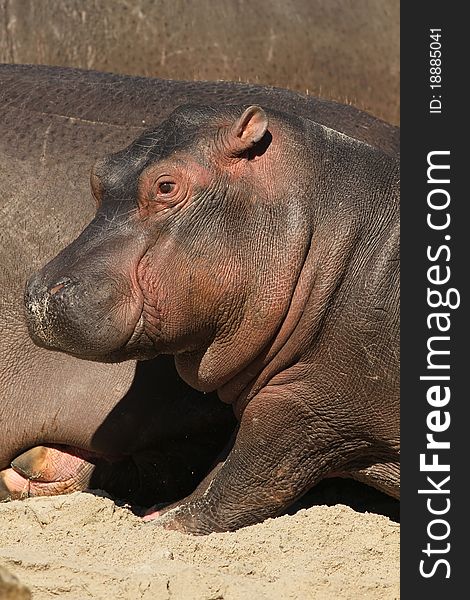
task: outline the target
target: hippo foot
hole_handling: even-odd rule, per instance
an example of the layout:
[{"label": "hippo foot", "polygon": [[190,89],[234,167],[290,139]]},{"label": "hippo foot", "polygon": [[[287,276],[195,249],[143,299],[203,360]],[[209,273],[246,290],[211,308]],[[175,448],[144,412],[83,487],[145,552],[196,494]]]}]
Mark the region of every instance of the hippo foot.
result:
[{"label": "hippo foot", "polygon": [[202,499],[174,505],[159,510],[151,509],[144,515],[143,520],[147,522],[152,522],[155,526],[178,531],[195,535],[206,535],[213,532],[222,532],[238,528],[238,525],[234,527],[218,521],[213,517]]},{"label": "hippo foot", "polygon": [[95,465],[87,461],[81,451],[67,446],[37,446],[21,454],[11,462],[11,467],[0,472],[0,501],[5,501],[36,496],[48,496],[64,494],[82,490],[87,487],[94,469]]},{"label": "hippo foot", "polygon": [[143,517],[143,521],[147,522],[148,521],[152,521],[161,516],[164,512],[162,505],[155,505],[149,509],[144,512]]}]

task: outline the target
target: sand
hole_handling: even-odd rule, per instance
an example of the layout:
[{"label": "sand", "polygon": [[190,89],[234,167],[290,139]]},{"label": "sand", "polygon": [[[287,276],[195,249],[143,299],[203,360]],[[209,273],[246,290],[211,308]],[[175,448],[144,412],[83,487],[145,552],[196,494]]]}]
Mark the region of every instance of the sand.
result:
[{"label": "sand", "polygon": [[[75,493],[68,496],[29,499],[0,504],[0,564],[31,590],[33,600],[59,598],[68,600],[101,599],[127,600],[194,599],[215,600],[262,599],[399,599],[399,525],[384,515],[358,512],[345,505],[315,506],[234,532],[198,537],[163,530],[150,523],[144,523],[125,506],[118,506],[110,498],[90,493]],[[0,588],[0,598],[8,597]]]}]

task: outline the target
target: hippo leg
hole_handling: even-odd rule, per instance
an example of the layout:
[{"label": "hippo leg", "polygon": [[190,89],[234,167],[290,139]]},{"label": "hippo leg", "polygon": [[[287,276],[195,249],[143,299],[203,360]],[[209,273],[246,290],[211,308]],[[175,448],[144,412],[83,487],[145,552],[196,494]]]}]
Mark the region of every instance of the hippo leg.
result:
[{"label": "hippo leg", "polygon": [[55,446],[37,446],[23,453],[11,462],[11,467],[0,472],[0,501],[18,499],[33,496],[43,496],[69,493],[85,489],[90,481],[95,465],[85,458],[86,454],[76,449],[66,446]]},{"label": "hippo leg", "polygon": [[340,441],[332,429],[331,440],[324,441],[330,433],[327,427],[315,433],[311,430],[305,402],[301,401],[290,403],[287,416],[285,398],[271,396],[268,400],[266,390],[251,401],[244,411],[235,443],[225,462],[218,464],[210,477],[204,481],[205,492],[201,490],[178,503],[169,506],[147,516],[146,520],[156,517],[153,522],[157,525],[196,534],[205,534],[214,531],[225,531],[256,523],[279,514],[329,472],[335,469]]},{"label": "hippo leg", "polygon": [[170,503],[159,503],[144,511],[143,516],[143,521],[151,521],[153,520],[174,508],[180,506],[182,502],[187,503],[191,503],[204,496],[207,490],[211,485],[214,478],[224,465],[228,455],[232,449],[236,440],[236,431],[235,431],[226,447],[222,450],[216,460],[213,462],[212,467],[205,477],[202,479],[192,493],[182,500]]},{"label": "hippo leg", "polygon": [[[319,481],[330,474],[340,472],[355,475],[368,464],[377,461],[378,449],[359,437],[344,435],[328,422],[327,417],[321,418],[324,407],[321,403],[314,423],[312,417],[314,413],[305,400],[306,395],[293,393],[286,403],[286,397],[280,394],[279,386],[267,387],[250,401],[243,414],[235,443],[225,462],[218,464],[210,477],[204,481],[204,488],[180,502],[162,509],[146,518],[163,527],[198,534],[237,529],[278,515]],[[384,465],[392,458],[383,456]]]}]

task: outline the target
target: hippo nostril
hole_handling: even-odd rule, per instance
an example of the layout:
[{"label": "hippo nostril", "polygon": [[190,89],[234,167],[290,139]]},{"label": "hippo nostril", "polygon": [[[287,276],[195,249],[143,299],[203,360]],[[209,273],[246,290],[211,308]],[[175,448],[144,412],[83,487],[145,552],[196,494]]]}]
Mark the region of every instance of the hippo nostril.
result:
[{"label": "hippo nostril", "polygon": [[72,282],[73,281],[69,278],[64,278],[48,289],[49,294],[52,296],[56,294],[64,288],[69,286]]},{"label": "hippo nostril", "polygon": [[49,289],[49,291],[50,295],[54,295],[64,287],[65,287],[65,284],[61,283]]}]

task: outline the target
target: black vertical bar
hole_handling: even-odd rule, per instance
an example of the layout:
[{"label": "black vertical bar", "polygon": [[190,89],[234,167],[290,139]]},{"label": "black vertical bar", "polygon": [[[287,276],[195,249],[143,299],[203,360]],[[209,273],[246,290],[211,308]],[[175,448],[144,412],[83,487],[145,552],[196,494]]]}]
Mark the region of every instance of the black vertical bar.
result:
[{"label": "black vertical bar", "polygon": [[[401,598],[459,598],[468,594],[466,583],[468,576],[466,540],[470,530],[467,517],[469,469],[465,466],[470,457],[467,446],[470,439],[468,415],[469,391],[466,385],[466,374],[470,372],[470,358],[467,340],[468,324],[468,298],[470,223],[467,207],[469,194],[465,182],[470,140],[469,113],[467,97],[469,65],[469,31],[461,3],[429,0],[421,3],[401,1],[401,117],[402,137],[401,156],[402,298],[401,321],[402,352],[402,481]],[[450,169],[431,169],[428,182],[428,160],[435,164],[448,165]],[[429,354],[429,343],[432,350],[449,351],[449,354]],[[438,467],[433,471],[427,470],[434,459]],[[426,455],[420,469],[420,454]],[[421,379],[438,376],[450,379]],[[441,441],[443,446],[431,447]],[[430,88],[440,82],[441,87]]]}]

